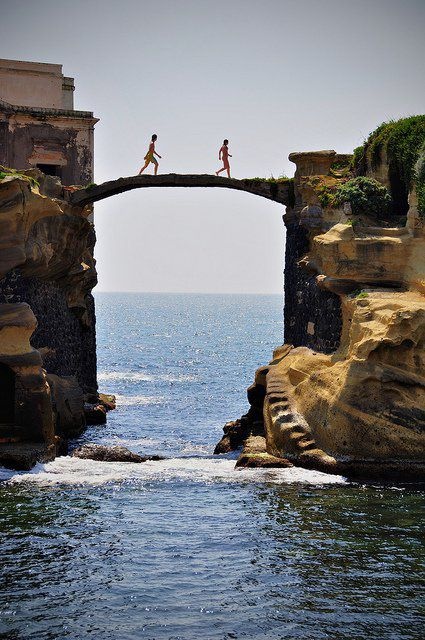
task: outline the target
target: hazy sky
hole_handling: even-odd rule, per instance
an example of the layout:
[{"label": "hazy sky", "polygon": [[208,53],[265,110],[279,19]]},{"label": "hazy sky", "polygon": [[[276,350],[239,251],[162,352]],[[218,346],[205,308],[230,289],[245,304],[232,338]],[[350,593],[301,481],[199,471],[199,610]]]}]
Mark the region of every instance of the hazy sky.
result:
[{"label": "hazy sky", "polygon": [[[224,137],[229,137],[234,177],[293,175],[293,165],[286,159],[290,151],[334,148],[341,152],[351,152],[383,120],[425,112],[425,0],[208,0],[122,0],[118,2],[87,0],[0,0],[0,57],[63,64],[64,75],[76,77],[75,108],[94,111],[100,119],[95,132],[95,182],[137,173],[152,132],[158,133],[157,149],[163,157],[160,172],[214,172],[218,167],[218,149]],[[97,251],[100,290],[240,292],[281,292],[284,236],[281,206],[251,195],[223,190],[144,189],[115,197],[96,205]]]}]

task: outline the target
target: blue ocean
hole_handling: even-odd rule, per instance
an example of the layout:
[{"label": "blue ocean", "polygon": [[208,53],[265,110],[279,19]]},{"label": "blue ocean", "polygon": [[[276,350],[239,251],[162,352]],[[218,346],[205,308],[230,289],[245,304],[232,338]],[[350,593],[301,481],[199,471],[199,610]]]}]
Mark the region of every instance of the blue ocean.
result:
[{"label": "blue ocean", "polygon": [[0,495],[1,572],[0,585],[0,640],[220,640],[241,639],[294,640],[408,640],[424,638],[424,620],[420,609],[423,592],[423,489],[414,485],[350,484],[345,478],[302,469],[234,470],[235,455],[212,456],[213,447],[221,437],[223,424],[247,411],[246,388],[252,383],[255,369],[271,360],[273,349],[284,341],[281,296],[236,295],[114,294],[96,294],[99,380],[100,391],[116,394],[118,409],[108,414],[108,425],[91,427],[73,446],[86,442],[123,445],[138,453],[163,455],[167,459],[143,464],[98,462],[62,456],[27,473],[1,470]]}]

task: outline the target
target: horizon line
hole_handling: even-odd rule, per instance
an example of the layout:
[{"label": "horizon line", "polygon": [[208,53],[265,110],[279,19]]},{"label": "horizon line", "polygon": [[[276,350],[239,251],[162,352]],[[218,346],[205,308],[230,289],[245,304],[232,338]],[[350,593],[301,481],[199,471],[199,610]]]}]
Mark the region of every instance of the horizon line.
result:
[{"label": "horizon line", "polygon": [[225,292],[215,291],[211,292],[193,291],[188,292],[184,291],[154,291],[132,290],[129,291],[125,290],[99,290],[97,291],[93,290],[92,293],[95,294],[99,293],[128,294],[147,294],[160,295],[164,294],[187,295],[283,295],[283,290],[278,292]]}]

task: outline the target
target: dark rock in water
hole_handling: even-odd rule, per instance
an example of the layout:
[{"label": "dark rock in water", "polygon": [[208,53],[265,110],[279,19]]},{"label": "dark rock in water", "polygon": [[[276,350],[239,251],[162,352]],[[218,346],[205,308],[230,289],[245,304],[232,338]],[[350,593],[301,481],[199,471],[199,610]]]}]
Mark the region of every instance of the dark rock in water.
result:
[{"label": "dark rock in water", "polygon": [[141,463],[150,460],[161,460],[165,458],[156,455],[152,456],[142,456],[131,451],[125,447],[119,446],[108,446],[93,444],[87,444],[76,449],[72,452],[72,456],[84,459],[89,459],[108,462],[126,462]]},{"label": "dark rock in water", "polygon": [[38,462],[46,462],[54,459],[55,455],[55,445],[48,445],[38,442],[22,442],[16,443],[3,444],[0,451],[0,466],[16,470],[30,470]]},{"label": "dark rock in water", "polygon": [[99,403],[95,404],[89,403],[84,403],[84,413],[87,425],[96,425],[105,424],[107,420],[106,416],[107,410],[103,404]]},{"label": "dark rock in water", "polygon": [[51,390],[53,414],[55,418],[55,433],[65,439],[76,437],[85,431],[86,423],[84,408],[84,394],[75,376],[71,376],[61,377],[50,373],[46,376]]},{"label": "dark rock in water", "polygon": [[239,468],[286,468],[294,466],[289,460],[268,454],[266,450],[266,441],[264,437],[260,436],[250,436],[245,440],[243,450],[237,461],[235,466]]},{"label": "dark rock in water", "polygon": [[223,428],[224,434],[220,441],[217,444],[214,450],[214,454],[228,453],[242,446],[242,444],[248,434],[246,422],[243,418],[232,421],[225,424]]},{"label": "dark rock in water", "polygon": [[115,410],[116,408],[116,398],[114,395],[110,394],[99,393],[98,396],[98,400],[99,404],[103,405],[107,411]]},{"label": "dark rock in water", "polygon": [[243,453],[238,459],[235,466],[238,468],[288,468],[294,465],[288,460],[284,458],[280,458],[264,453],[259,453],[245,454]]},{"label": "dark rock in water", "polygon": [[223,428],[224,435],[215,447],[214,454],[221,454],[236,450],[243,446],[246,439],[250,436],[264,436],[263,406],[265,394],[266,376],[268,372],[268,367],[263,367],[257,370],[254,384],[249,387],[247,391],[248,400],[250,405],[249,411],[239,419],[227,423]]}]

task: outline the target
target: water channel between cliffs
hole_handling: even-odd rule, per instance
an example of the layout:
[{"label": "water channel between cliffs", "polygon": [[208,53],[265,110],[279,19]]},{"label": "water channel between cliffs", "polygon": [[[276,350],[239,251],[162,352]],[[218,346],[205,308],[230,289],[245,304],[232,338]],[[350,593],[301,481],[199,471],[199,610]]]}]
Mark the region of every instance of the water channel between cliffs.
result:
[{"label": "water channel between cliffs", "polygon": [[0,637],[36,640],[199,639],[261,638],[344,639],[420,638],[420,511],[424,496],[419,487],[349,484],[344,478],[301,469],[268,470],[234,470],[234,457],[210,455],[224,422],[247,409],[241,390],[250,384],[254,369],[265,362],[282,337],[281,296],[201,296],[141,294],[97,294],[99,381],[102,389],[117,394],[119,408],[110,414],[106,427],[91,427],[79,441],[126,445],[133,451],[166,454],[167,460],[142,464],[104,463],[61,457],[28,473],[4,471],[0,492],[3,569],[0,590]]}]

